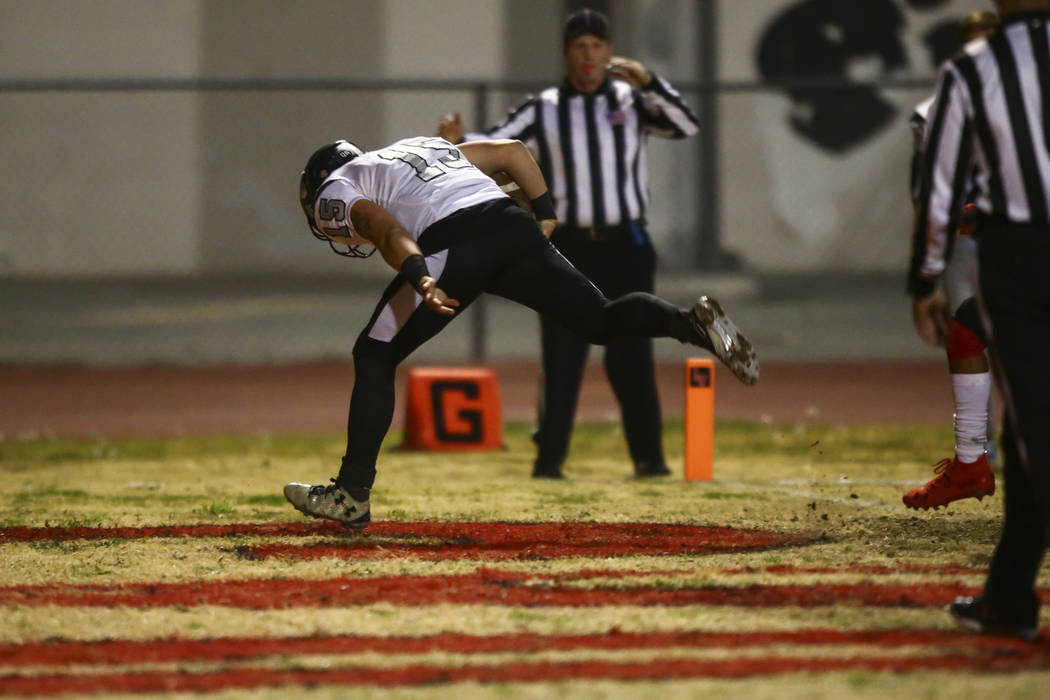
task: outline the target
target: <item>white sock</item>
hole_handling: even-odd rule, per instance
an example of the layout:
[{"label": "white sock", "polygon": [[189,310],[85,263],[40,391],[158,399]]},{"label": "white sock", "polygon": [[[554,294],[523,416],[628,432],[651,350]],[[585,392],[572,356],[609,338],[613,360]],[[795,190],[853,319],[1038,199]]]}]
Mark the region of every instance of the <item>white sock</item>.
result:
[{"label": "white sock", "polygon": [[991,389],[991,376],[990,372],[971,374],[951,374],[955,405],[954,423],[955,435],[955,451],[959,461],[967,463],[974,462],[984,454],[987,437],[988,405]]}]

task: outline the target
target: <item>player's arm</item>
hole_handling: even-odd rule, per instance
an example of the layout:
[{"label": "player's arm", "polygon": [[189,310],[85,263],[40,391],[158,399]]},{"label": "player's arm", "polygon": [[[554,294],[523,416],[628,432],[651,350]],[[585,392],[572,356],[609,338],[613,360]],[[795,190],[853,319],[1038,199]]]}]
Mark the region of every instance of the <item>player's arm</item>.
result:
[{"label": "player's arm", "polygon": [[350,212],[351,223],[358,234],[372,243],[391,267],[403,274],[422,296],[425,304],[433,311],[447,315],[453,315],[460,304],[457,300],[449,298],[437,285],[435,279],[429,275],[422,252],[411,235],[390,212],[370,200],[362,199],[354,203]]},{"label": "player's arm", "polygon": [[[912,257],[909,266],[908,289],[913,301],[913,321],[920,337],[929,344],[943,345],[947,336],[949,309],[943,293],[938,288],[938,281],[946,266],[945,254],[957,217],[951,208],[970,187],[969,175],[973,170],[973,157],[959,158],[966,151],[960,146],[972,136],[972,126],[967,117],[961,90],[964,83],[952,77],[951,68],[942,69],[936,94],[945,96],[934,102],[928,123],[940,122],[940,129],[934,134],[926,127],[923,155],[912,234]],[[946,80],[949,88],[942,91]]]},{"label": "player's arm", "polygon": [[[924,287],[921,291],[912,283],[912,301],[913,323],[918,334],[923,341],[930,345],[944,347],[948,332],[948,324],[950,319],[947,300],[943,292],[935,285],[931,285],[928,290]],[[924,210],[919,206],[915,207],[913,230],[918,229]]]},{"label": "player's arm", "polygon": [[543,174],[528,148],[521,141],[513,140],[468,141],[458,147],[465,157],[481,171],[491,176],[501,171],[506,172],[521,189],[529,200],[541,230],[549,238],[557,224],[553,204]]}]

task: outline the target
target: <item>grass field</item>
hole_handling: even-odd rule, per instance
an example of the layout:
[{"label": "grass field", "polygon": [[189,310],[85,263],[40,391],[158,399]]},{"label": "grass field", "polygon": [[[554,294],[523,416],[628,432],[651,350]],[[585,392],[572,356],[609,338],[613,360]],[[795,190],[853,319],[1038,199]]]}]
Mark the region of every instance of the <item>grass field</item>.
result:
[{"label": "grass field", "polygon": [[[213,693],[220,697],[289,697],[342,697],[363,685],[369,697],[754,697],[759,698],[1046,697],[1050,682],[1050,633],[1034,644],[958,633],[943,609],[953,596],[978,591],[1001,525],[1001,497],[953,504],[946,510],[915,513],[900,505],[901,492],[931,475],[930,466],[952,442],[950,428],[777,426],[722,422],[717,428],[714,482],[631,479],[619,426],[591,425],[578,428],[564,483],[528,479],[532,451],[525,425],[508,426],[506,451],[468,454],[402,453],[389,438],[372,498],[373,525],[361,536],[300,516],[280,496],[285,481],[325,482],[338,464],[344,438],[277,436],[119,441],[11,440],[0,442],[0,562],[0,694],[29,696]],[[680,475],[682,426],[668,426],[668,458]]]}]

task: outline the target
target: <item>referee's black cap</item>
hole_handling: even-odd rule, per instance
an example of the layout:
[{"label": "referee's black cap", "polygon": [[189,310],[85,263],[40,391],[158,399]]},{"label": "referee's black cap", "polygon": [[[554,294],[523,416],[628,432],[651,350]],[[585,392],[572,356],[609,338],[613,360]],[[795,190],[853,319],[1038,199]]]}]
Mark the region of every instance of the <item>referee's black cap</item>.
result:
[{"label": "referee's black cap", "polygon": [[597,11],[589,9],[583,9],[570,15],[565,23],[564,32],[564,43],[568,43],[583,35],[592,35],[604,40],[609,40],[609,23],[605,15]]}]

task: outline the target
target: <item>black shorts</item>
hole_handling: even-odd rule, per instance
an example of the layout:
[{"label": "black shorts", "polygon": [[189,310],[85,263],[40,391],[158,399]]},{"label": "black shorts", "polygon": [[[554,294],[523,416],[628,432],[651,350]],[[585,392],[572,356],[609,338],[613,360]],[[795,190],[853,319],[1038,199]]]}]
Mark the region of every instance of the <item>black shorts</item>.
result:
[{"label": "black shorts", "polygon": [[495,294],[556,317],[565,325],[586,335],[594,335],[606,300],[600,291],[555,249],[542,234],[532,216],[514,204],[510,198],[501,198],[459,211],[430,226],[418,239],[431,274],[448,296],[461,302],[454,317],[438,314],[421,305],[421,298],[402,276],[398,275],[386,289],[369,322],[359,336],[354,352],[382,352],[398,363],[457,317],[484,291]]}]

